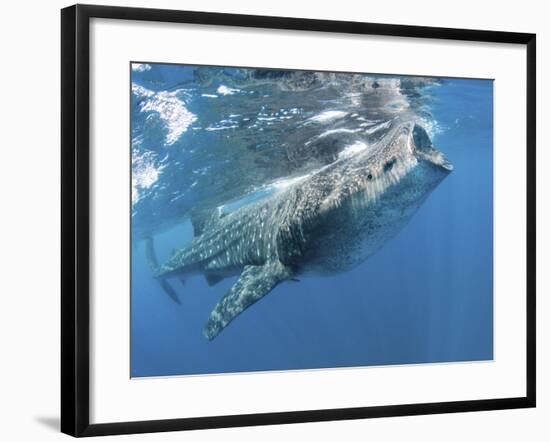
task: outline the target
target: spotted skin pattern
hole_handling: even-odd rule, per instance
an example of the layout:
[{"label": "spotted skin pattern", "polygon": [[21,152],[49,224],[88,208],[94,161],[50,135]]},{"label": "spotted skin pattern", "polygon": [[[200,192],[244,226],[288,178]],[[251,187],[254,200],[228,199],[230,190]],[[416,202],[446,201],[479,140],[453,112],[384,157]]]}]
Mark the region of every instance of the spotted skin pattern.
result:
[{"label": "spotted skin pattern", "polygon": [[238,315],[275,288],[279,283],[304,275],[327,275],[344,272],[360,264],[379,249],[407,223],[426,198],[451,171],[452,166],[441,152],[434,148],[424,130],[413,122],[394,121],[386,136],[375,144],[336,161],[297,181],[284,190],[224,215],[216,211],[200,223],[195,223],[195,238],[188,246],[176,251],[167,262],[159,266],[150,253],[150,261],[156,278],[164,282],[167,278],[199,273],[214,282],[233,275],[240,275],[239,279],[215,307],[203,331],[206,338],[212,340]]}]

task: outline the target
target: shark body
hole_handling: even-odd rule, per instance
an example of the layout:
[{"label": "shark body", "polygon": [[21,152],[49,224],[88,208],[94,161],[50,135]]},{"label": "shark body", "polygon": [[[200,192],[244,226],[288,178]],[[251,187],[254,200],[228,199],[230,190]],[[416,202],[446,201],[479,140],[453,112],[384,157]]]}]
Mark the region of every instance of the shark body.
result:
[{"label": "shark body", "polygon": [[441,152],[434,148],[424,129],[413,122],[399,122],[376,144],[342,156],[336,161],[297,181],[284,190],[224,215],[216,211],[193,219],[195,237],[189,245],[175,252],[166,263],[158,266],[150,240],[148,254],[154,273],[170,296],[177,300],[176,294],[167,283],[168,278],[204,274],[210,286],[229,276],[240,275],[239,279],[217,304],[204,327],[203,334],[211,341],[241,312],[270,292],[281,282],[309,275],[329,275],[344,272],[357,266],[378,250],[408,222],[427,197],[452,170],[452,166]]}]

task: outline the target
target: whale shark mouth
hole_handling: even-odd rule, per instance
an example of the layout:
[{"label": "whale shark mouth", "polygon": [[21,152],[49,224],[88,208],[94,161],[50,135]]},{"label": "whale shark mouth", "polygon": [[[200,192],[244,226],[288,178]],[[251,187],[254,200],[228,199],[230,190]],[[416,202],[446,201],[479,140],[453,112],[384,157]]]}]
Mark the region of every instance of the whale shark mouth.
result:
[{"label": "whale shark mouth", "polygon": [[441,162],[437,164],[440,166],[444,169],[450,172],[453,171],[454,167],[452,163],[447,160],[443,154],[440,155],[443,157],[443,158]]},{"label": "whale shark mouth", "polygon": [[409,146],[416,157],[426,161],[445,170],[445,171],[450,172],[454,169],[453,165],[441,151],[434,147],[430,138],[424,128],[417,124],[414,124],[410,130],[409,137]]},{"label": "whale shark mouth", "polygon": [[453,165],[446,157],[442,152],[436,149],[432,149],[428,151],[416,151],[415,154],[418,158],[427,161],[433,165],[441,168],[448,172],[453,171],[454,167]]}]

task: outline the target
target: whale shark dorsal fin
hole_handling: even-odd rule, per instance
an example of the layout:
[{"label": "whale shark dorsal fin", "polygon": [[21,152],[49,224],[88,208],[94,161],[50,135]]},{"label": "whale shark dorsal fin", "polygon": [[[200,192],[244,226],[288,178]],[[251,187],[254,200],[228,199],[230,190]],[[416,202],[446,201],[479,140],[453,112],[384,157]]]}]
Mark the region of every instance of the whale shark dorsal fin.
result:
[{"label": "whale shark dorsal fin", "polygon": [[224,215],[222,211],[216,208],[209,210],[202,210],[192,213],[189,217],[193,227],[194,236],[197,237],[203,234],[206,228],[212,225],[217,221]]},{"label": "whale shark dorsal fin", "polygon": [[218,303],[212,312],[208,321],[204,328],[203,332],[204,336],[210,340],[214,339],[232,320],[247,308],[267,294],[279,283],[292,277],[293,273],[290,268],[281,263],[279,260],[272,260],[261,266],[246,266],[240,277],[233,287],[226,293]]},{"label": "whale shark dorsal fin", "polygon": [[207,224],[207,220],[206,216],[202,216],[198,214],[194,214],[190,216],[190,220],[192,224],[194,236],[197,237],[201,235],[204,231],[205,225]]}]

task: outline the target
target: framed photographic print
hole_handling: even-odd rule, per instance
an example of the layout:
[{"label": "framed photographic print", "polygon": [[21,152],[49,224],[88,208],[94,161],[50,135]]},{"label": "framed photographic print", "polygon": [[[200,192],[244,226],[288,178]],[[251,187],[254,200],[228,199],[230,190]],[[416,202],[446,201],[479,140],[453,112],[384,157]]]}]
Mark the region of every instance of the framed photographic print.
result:
[{"label": "framed photographic print", "polygon": [[62,431],[73,436],[86,436],[535,407],[535,35],[531,34],[196,12],[76,5],[62,10]]}]

